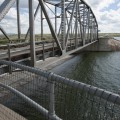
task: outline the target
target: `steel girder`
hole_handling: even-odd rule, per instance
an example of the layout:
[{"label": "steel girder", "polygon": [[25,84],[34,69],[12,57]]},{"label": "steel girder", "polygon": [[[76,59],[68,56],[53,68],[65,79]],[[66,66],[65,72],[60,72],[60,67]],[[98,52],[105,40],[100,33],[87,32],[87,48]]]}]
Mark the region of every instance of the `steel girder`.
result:
[{"label": "steel girder", "polygon": [[10,40],[7,34],[1,26],[0,25],[0,30],[9,41],[10,41]]},{"label": "steel girder", "polygon": [[[88,43],[92,42],[96,40],[98,40],[98,24],[95,16],[92,10],[88,4],[83,0],[44,0],[44,2],[48,3],[55,6],[55,7],[60,8],[61,8],[60,19],[61,17],[61,23],[59,28],[58,35],[57,37],[62,49],[61,49],[63,53],[69,51],[68,49],[71,45],[70,44],[74,45],[72,49],[75,49],[81,46],[83,46],[87,44]],[[57,15],[55,13],[55,21]],[[69,17],[66,16],[69,15]],[[55,23],[57,23],[56,21]],[[57,28],[56,26],[55,28]]]},{"label": "steel girder", "polygon": [[43,12],[48,23],[49,27],[51,31],[51,33],[57,44],[61,52],[62,50],[62,48],[59,41],[54,29],[48,14],[43,0],[38,0],[41,7],[41,9]]},{"label": "steel girder", "polygon": [[[58,47],[62,54],[73,49],[77,49],[78,47],[86,45],[88,43],[98,40],[98,26],[96,18],[92,10],[88,4],[83,0],[38,0],[39,2],[37,9],[36,7],[36,11],[34,14],[34,18],[33,18],[34,20],[36,16],[40,6],[41,10],[41,36],[43,35],[43,16],[42,14],[44,14],[44,16],[47,22],[50,29],[52,35],[57,44]],[[48,3],[54,6],[55,8],[54,16],[55,22],[53,26],[53,24],[50,17],[47,8],[46,10],[46,3]],[[18,34],[19,34],[18,38],[20,38],[21,31],[20,30],[20,26],[19,15],[18,16]],[[19,1],[17,4],[18,8],[17,6],[18,15],[19,13]],[[59,24],[58,20],[59,18],[60,23],[59,25],[58,22]],[[52,11],[54,10],[52,10],[49,8],[51,12]],[[29,29],[27,33],[28,35],[29,31]],[[9,0],[4,0],[7,1]],[[12,1],[14,0],[10,0]],[[30,7],[29,9],[31,9]],[[61,12],[60,10],[61,8]],[[59,26],[59,30],[58,28]],[[47,6],[48,7],[50,6]],[[27,38],[27,35],[26,36]]]}]

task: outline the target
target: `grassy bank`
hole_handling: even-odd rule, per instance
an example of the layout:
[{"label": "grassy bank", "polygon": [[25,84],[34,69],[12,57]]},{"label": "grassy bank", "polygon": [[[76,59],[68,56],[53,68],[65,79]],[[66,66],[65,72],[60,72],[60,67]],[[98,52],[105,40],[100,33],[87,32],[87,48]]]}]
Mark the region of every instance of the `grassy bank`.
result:
[{"label": "grassy bank", "polygon": [[120,37],[120,33],[99,33],[99,36],[110,37],[111,38],[116,37]]},{"label": "grassy bank", "polygon": [[[19,41],[18,38],[17,34],[13,34],[15,35],[8,35],[10,39],[12,42],[13,43],[17,43],[22,42],[20,43],[24,42],[28,42],[29,40],[29,35],[25,41],[25,34],[23,34],[22,33],[21,38]],[[35,41],[45,41],[43,40],[48,41],[52,41],[53,39],[52,35],[50,34],[44,34],[42,40],[41,39],[41,35],[40,34],[36,34],[35,37]],[[104,37],[111,37],[109,38],[116,37],[120,37],[120,33],[99,33],[99,37],[103,36]],[[8,43],[9,42],[8,39],[6,39],[4,35],[0,35],[0,45],[4,45]]]},{"label": "grassy bank", "polygon": [[[29,40],[29,35],[25,41],[25,34],[23,34],[22,33],[21,38],[19,41],[17,34],[13,34],[15,35],[9,35],[9,37],[12,43],[17,43],[22,42],[20,43],[24,42],[28,42]],[[42,40],[41,39],[41,35],[37,34],[35,36],[35,41],[52,41],[53,39],[51,35],[52,34],[44,34]],[[4,45],[10,42],[8,40],[5,36],[1,35],[0,35],[0,45]]]}]

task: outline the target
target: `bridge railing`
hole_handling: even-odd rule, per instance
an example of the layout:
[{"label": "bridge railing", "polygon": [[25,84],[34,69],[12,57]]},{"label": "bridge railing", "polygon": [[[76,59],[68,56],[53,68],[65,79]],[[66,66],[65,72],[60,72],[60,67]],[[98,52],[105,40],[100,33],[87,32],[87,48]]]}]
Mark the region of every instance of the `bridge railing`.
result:
[{"label": "bridge railing", "polygon": [[[22,94],[24,95],[37,104],[39,105],[37,106],[36,106],[32,104],[32,107],[29,106],[29,102],[25,101],[25,98],[21,101],[18,97],[18,93],[14,93],[14,95],[10,95],[9,93],[2,89],[1,90],[0,95],[1,93],[1,100],[0,98],[1,103],[17,112],[23,116],[29,119],[29,118],[44,119],[54,119],[59,120],[57,119],[70,120],[102,120],[106,119],[107,120],[119,120],[120,118],[120,97],[119,95],[99,88],[70,79],[57,75],[53,73],[44,71],[39,69],[29,67],[21,65],[16,63],[4,61],[0,61],[1,67],[3,67],[7,69],[7,67],[11,66],[12,72],[13,70],[12,74],[7,73],[3,74],[0,76],[0,80],[1,84],[6,85],[12,89],[14,89],[18,91]],[[44,109],[49,112],[48,113],[40,112],[39,107],[43,108],[44,111]],[[34,107],[35,109],[31,108]]]}]

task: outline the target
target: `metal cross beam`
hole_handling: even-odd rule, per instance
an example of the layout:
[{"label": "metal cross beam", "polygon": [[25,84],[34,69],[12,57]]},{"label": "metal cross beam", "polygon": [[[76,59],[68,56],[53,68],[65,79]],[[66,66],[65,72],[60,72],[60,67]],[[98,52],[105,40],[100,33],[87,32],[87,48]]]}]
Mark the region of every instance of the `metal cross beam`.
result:
[{"label": "metal cross beam", "polygon": [[[40,26],[36,26],[40,28],[40,41],[41,39],[44,43],[44,37],[46,33],[45,26],[47,25],[48,28],[52,37],[48,39],[52,39],[55,43],[59,50],[60,55],[66,54],[67,53],[71,53],[68,51],[78,50],[79,47],[83,47],[87,44],[93,43],[94,41],[98,40],[98,24],[95,16],[89,5],[83,0],[38,0],[38,7],[37,5],[36,10],[34,13],[34,8],[32,4],[34,3],[34,0],[28,0],[30,4],[29,5],[29,27],[27,33],[25,37],[25,42],[26,40],[29,32],[30,40],[30,45],[31,55],[32,65],[34,66],[36,60],[35,45],[35,27],[34,23],[37,16],[37,21],[39,18],[40,23]],[[6,0],[1,4],[0,9],[0,21],[2,20],[13,5],[15,2],[15,0]],[[21,21],[20,20],[20,8],[21,6],[19,4],[20,0],[17,0],[16,4],[17,10],[17,21],[18,39],[21,39],[21,34],[22,26],[20,26]],[[37,15],[40,15],[38,19]]]}]

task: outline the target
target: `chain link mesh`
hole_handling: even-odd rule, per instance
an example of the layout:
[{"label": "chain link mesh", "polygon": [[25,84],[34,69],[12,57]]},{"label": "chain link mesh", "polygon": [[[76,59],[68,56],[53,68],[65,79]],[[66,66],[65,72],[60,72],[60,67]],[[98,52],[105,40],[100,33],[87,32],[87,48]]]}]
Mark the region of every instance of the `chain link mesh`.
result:
[{"label": "chain link mesh", "polygon": [[[56,113],[59,117],[64,119],[65,120],[119,120],[120,118],[120,106],[115,104],[108,101],[109,97],[105,100],[95,95],[97,91],[97,90],[93,92],[95,93],[91,95],[90,93],[85,91],[83,86],[83,89],[79,89],[79,86],[78,88],[68,84],[56,82],[55,85],[55,91]],[[117,99],[117,96],[115,100],[114,103]],[[104,92],[100,95],[104,94]]]},{"label": "chain link mesh", "polygon": [[[7,62],[6,65],[1,65],[0,74],[0,83],[10,86],[14,88],[28,97],[47,110],[50,111],[50,99],[52,99],[52,104],[56,115],[60,118],[64,120],[119,120],[120,118],[120,96],[116,94],[107,91],[82,83],[59,76],[55,74],[46,72],[39,69],[27,67],[25,66],[10,62]],[[40,119],[42,120],[49,119],[49,118],[48,114],[44,114],[44,115],[39,111],[37,107],[30,106],[28,102],[21,98],[16,94],[12,93],[7,89],[0,87],[0,104],[1,104],[9,108],[19,114],[20,114],[19,119],[22,119],[21,115],[22,116],[30,120],[36,120]],[[7,65],[11,65],[11,70],[14,71],[10,75],[8,71],[9,66]],[[51,92],[51,90],[50,85],[53,83],[54,87]],[[51,97],[50,95],[52,95],[52,98]]]},{"label": "chain link mesh", "polygon": [[[16,89],[31,99],[37,103],[41,105],[45,108],[48,109],[49,97],[48,85],[47,78],[44,77],[24,70],[19,69],[17,66],[11,66],[11,71],[15,71],[11,73],[13,74],[6,73],[1,75],[0,78],[0,82],[6,85],[8,85]],[[0,98],[0,103],[13,110],[26,118],[30,120],[35,120],[48,118],[48,115],[44,116],[36,109],[38,108],[34,108],[31,106],[26,102],[22,99],[17,96],[16,94],[12,94],[11,92],[6,89],[2,88],[0,88],[1,97]]]}]

